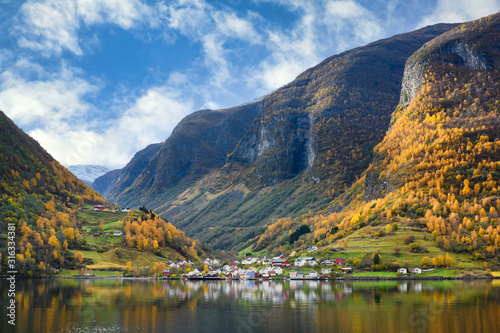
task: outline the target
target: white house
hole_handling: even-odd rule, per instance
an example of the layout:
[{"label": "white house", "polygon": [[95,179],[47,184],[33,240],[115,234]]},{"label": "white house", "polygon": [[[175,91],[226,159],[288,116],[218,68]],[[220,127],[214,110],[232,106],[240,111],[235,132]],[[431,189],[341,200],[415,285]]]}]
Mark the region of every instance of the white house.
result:
[{"label": "white house", "polygon": [[271,259],[264,259],[261,261],[261,265],[271,265],[272,261]]},{"label": "white house", "polygon": [[297,266],[301,267],[305,265],[306,263],[311,266],[317,265],[317,263],[314,257],[300,257],[296,259],[294,264]]},{"label": "white house", "polygon": [[421,268],[415,267],[417,268],[412,268],[411,271],[412,274],[422,274],[422,272]]},{"label": "white house", "polygon": [[309,274],[309,278],[317,278],[318,276],[317,272],[315,271],[310,271]]},{"label": "white house", "polygon": [[122,236],[122,231],[113,231],[113,236]]},{"label": "white house", "polygon": [[341,272],[344,273],[352,273],[353,271],[351,267],[343,267],[342,269],[341,267]]},{"label": "white house", "polygon": [[317,250],[318,249],[316,245],[314,245],[308,248],[307,249],[308,252],[313,252]]},{"label": "white house", "polygon": [[273,269],[276,273],[277,275],[281,275],[283,273],[283,269],[280,267],[274,267]]},{"label": "white house", "polygon": [[251,265],[252,263],[252,258],[246,258],[248,259],[244,259],[242,262],[243,265]]},{"label": "white house", "polygon": [[399,268],[397,272],[402,275],[408,274],[407,273],[407,269],[405,268]]},{"label": "white house", "polygon": [[321,272],[323,275],[328,274],[332,273],[331,272],[331,268],[323,268],[322,267]]}]

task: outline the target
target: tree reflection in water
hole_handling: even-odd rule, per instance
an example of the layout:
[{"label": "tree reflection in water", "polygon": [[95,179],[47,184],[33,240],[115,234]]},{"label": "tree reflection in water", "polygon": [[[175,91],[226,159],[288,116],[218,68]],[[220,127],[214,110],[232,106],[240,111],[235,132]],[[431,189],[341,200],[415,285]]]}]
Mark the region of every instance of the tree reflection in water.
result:
[{"label": "tree reflection in water", "polygon": [[[492,332],[498,329],[498,316],[500,312],[500,284],[496,281],[417,281],[353,282],[310,281],[171,281],[110,279],[106,280],[77,280],[48,279],[44,280],[19,280],[17,290],[17,321],[16,332],[92,332],[96,331],[117,332],[223,332],[236,330],[240,332],[281,331],[294,332],[331,331],[346,332],[357,331],[388,332],[469,332],[478,330]],[[1,297],[2,318],[6,318],[6,297]],[[4,319],[0,325],[0,332],[8,332],[11,328]],[[4,291],[7,281],[1,280],[0,285]]]}]

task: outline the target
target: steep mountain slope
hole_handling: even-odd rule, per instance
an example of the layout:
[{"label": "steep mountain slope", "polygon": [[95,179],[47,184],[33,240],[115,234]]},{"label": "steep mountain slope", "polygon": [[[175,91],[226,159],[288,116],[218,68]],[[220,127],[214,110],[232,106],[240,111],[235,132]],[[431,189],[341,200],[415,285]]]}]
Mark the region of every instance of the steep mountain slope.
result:
[{"label": "steep mountain slope", "polygon": [[7,245],[14,238],[8,238],[8,226],[14,227],[16,234],[16,268],[24,274],[42,274],[50,272],[52,267],[59,266],[66,260],[72,260],[67,248],[79,246],[80,239],[78,229],[79,220],[73,209],[85,203],[93,204],[95,203],[104,204],[105,200],[56,161],[34,140],[17,127],[4,113],[0,111],[0,235],[0,252],[3,259],[8,256]]},{"label": "steep mountain slope", "polygon": [[[93,229],[99,230],[100,224],[105,228],[103,218],[111,216],[107,226],[116,228],[121,224],[126,235],[122,238],[113,237],[114,245],[110,245],[111,241],[101,244],[104,250],[114,251],[114,247],[123,246],[160,255],[174,253],[195,260],[199,254],[204,254],[200,242],[195,242],[173,226],[150,212],[131,212],[127,215],[122,213],[94,212],[84,205],[100,204],[109,206],[99,194],[79,180],[70,172],[56,161],[34,140],[17,127],[4,113],[0,111],[0,271],[13,270],[7,265],[13,263],[17,271],[22,275],[34,276],[52,274],[55,268],[78,268],[85,264],[86,255],[79,260],[71,251],[78,250],[99,250],[87,244],[90,238],[95,245],[92,235],[87,232]],[[15,254],[10,248],[13,244],[8,242],[15,243]],[[120,216],[124,217],[122,221],[116,221]]]},{"label": "steep mountain slope", "polygon": [[158,143],[149,145],[144,149],[136,153],[130,162],[122,169],[110,171],[99,177],[93,182],[92,187],[102,195],[111,201],[116,201],[116,197],[122,192],[132,185],[135,180],[141,173],[151,160],[161,148],[162,144]]},{"label": "steep mountain slope", "polygon": [[248,132],[229,156],[222,170],[193,186],[174,201],[157,202],[154,209],[191,235],[196,235],[218,247],[230,248],[243,245],[246,240],[261,233],[269,222],[284,216],[297,216],[320,209],[355,181],[372,161],[374,146],[381,141],[389,124],[391,114],[398,102],[405,60],[427,41],[452,28],[452,25],[438,25],[376,42],[332,57],[298,76],[296,80],[262,99],[259,105],[259,113]]},{"label": "steep mountain slope", "polygon": [[89,186],[92,186],[94,180],[112,170],[103,166],[91,165],[73,165],[68,167],[68,170],[73,173],[76,177],[85,183]]},{"label": "steep mountain slope", "polygon": [[[340,212],[295,219],[283,219],[268,228],[264,235],[253,240],[256,249],[274,248],[288,244],[290,233],[303,223],[310,225],[312,233],[306,237],[306,243],[317,242],[321,247],[348,236],[349,241],[366,237],[378,238],[392,232],[393,222],[422,236],[409,248],[413,252],[420,252],[419,241],[432,240],[440,248],[446,251],[470,253],[475,260],[496,259],[500,251],[500,228],[498,211],[500,207],[500,101],[500,13],[480,20],[464,24],[428,42],[408,59],[406,64],[400,103],[393,115],[390,129],[380,144],[375,147],[373,163],[358,182],[334,202]],[[304,242],[293,244],[300,247]]]}]

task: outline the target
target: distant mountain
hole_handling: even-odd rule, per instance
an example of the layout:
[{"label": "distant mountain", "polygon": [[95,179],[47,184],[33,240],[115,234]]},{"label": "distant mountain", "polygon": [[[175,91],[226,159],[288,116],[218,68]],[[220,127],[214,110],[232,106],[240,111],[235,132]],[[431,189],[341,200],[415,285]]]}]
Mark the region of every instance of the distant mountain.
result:
[{"label": "distant mountain", "polygon": [[113,170],[96,179],[92,187],[111,201],[116,201],[116,196],[121,193],[133,184],[134,180],[138,177],[151,160],[161,148],[162,144],[158,143],[159,144],[152,144],[135,154],[131,161],[123,168],[118,170]]},{"label": "distant mountain", "polygon": [[112,170],[104,166],[88,165],[73,165],[68,167],[68,170],[72,172],[76,177],[91,187],[95,179]]},{"label": "distant mountain", "polygon": [[129,188],[106,198],[124,205],[146,205],[192,236],[196,236],[218,248],[242,247],[247,240],[263,232],[269,223],[283,216],[296,216],[321,209],[357,180],[373,159],[373,149],[383,138],[389,126],[392,112],[398,103],[404,68],[406,59],[426,42],[455,26],[441,24],[385,39],[329,58],[298,76],[296,80],[258,101],[237,108],[216,111],[205,110],[186,117]]}]

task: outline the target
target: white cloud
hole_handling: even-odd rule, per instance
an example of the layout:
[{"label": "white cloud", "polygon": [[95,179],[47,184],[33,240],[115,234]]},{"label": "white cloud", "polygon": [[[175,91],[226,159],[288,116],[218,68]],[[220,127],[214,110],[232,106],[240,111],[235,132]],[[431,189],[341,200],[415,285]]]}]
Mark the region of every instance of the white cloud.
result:
[{"label": "white cloud", "polygon": [[121,167],[130,161],[131,156],[141,149],[152,143],[161,142],[165,140],[180,120],[192,111],[192,104],[181,102],[176,92],[163,89],[153,89],[148,91],[127,110],[100,130],[90,128],[88,123],[74,123],[70,121],[62,121],[33,130],[28,133],[33,137],[59,161],[65,165],[85,164],[89,163],[108,166],[114,168]]},{"label": "white cloud", "polygon": [[[92,107],[83,100],[85,96],[96,91],[96,87],[78,77],[74,70],[64,67],[60,72],[53,74],[45,73],[41,67],[22,60],[17,63],[14,67],[0,74],[0,107],[23,125],[28,125],[37,122],[42,124],[57,123],[74,116],[84,114]],[[28,72],[33,73],[38,76],[43,76],[44,79],[27,80],[22,74]]]},{"label": "white cloud", "polygon": [[476,19],[493,14],[500,10],[500,0],[439,0],[436,7],[431,14],[423,18],[419,24],[419,26],[425,26],[438,23],[458,23]]},{"label": "white cloud", "polygon": [[[100,87],[91,84],[79,76],[80,72],[76,69],[63,66],[60,71],[49,73],[38,65],[23,60],[17,62],[8,70],[0,74],[0,108],[21,127],[31,129],[27,132],[33,137],[59,161],[65,165],[93,163],[114,167],[120,167],[127,163],[133,154],[151,143],[164,141],[179,121],[193,110],[194,106],[190,101],[185,102],[180,92],[184,83],[181,75],[175,75],[169,82],[174,88],[158,87],[142,91],[121,110],[114,110],[113,120],[104,120],[104,111],[95,110],[88,100],[99,91]],[[180,88],[174,86],[176,81]]]},{"label": "white cloud", "polygon": [[138,0],[30,0],[22,5],[18,19],[18,24],[14,27],[13,32],[18,38],[19,46],[43,52],[45,54],[59,54],[65,49],[77,55],[83,54],[80,44],[78,32],[82,24],[89,26],[106,23],[115,24],[124,29],[129,29],[142,22],[146,22],[151,25],[157,24],[152,15],[154,10]]},{"label": "white cloud", "polygon": [[[109,110],[96,110],[92,100],[102,87],[76,69],[63,64],[60,70],[51,72],[30,61],[15,58],[15,53],[0,51],[0,107],[20,125],[32,129],[30,133],[57,159],[64,164],[101,164],[114,167],[124,166],[136,151],[151,143],[164,141],[182,118],[197,108],[212,108],[227,107],[267,93],[291,81],[301,72],[329,56],[401,31],[392,30],[402,21],[387,21],[379,15],[381,11],[393,12],[401,9],[403,2],[395,1],[379,4],[377,14],[359,1],[347,0],[252,0],[256,4],[272,3],[290,14],[293,19],[287,26],[272,22],[254,12],[241,11],[206,0],[181,0],[161,1],[154,5],[146,5],[144,0],[29,0],[22,6],[13,31],[22,47],[60,56],[64,50],[83,57],[89,43],[97,43],[98,31],[87,31],[93,26],[112,24],[123,29],[152,28],[148,33],[162,35],[175,47],[174,41],[180,36],[188,40],[200,56],[185,67],[172,72],[163,72],[159,66],[148,68],[144,82],[132,90],[115,91]],[[500,7],[500,0],[454,1],[441,0],[433,13],[421,20],[423,25],[441,21],[461,21],[481,17]]]},{"label": "white cloud", "polygon": [[366,11],[362,6],[353,1],[333,1],[328,3],[327,4],[327,9],[329,14],[339,18],[350,19],[362,16],[362,13]]},{"label": "white cloud", "polygon": [[344,1],[310,0],[254,0],[259,3],[266,2],[277,3],[300,15],[295,25],[289,30],[283,30],[273,27],[267,29],[267,39],[265,43],[271,52],[270,56],[262,61],[260,65],[252,72],[249,84],[254,87],[261,87],[261,93],[278,88],[292,80],[305,69],[314,65],[326,57],[369,42],[377,38],[383,37],[385,32],[376,15],[355,1],[348,0]]},{"label": "white cloud", "polygon": [[164,141],[180,120],[193,111],[193,104],[189,101],[183,101],[182,97],[177,91],[164,87],[157,87],[149,90],[142,96],[136,100],[134,104],[119,117],[106,131],[106,135],[110,142],[121,142],[122,148],[129,147],[126,155],[129,156],[141,148],[154,142]]},{"label": "white cloud", "polygon": [[204,68],[208,70],[210,74],[208,81],[204,83],[206,87],[211,86],[210,92],[211,96],[205,94],[207,98],[207,104],[211,104],[215,94],[222,95],[232,94],[228,89],[234,78],[238,76],[229,59],[230,53],[227,44],[235,40],[243,41],[251,47],[263,42],[256,23],[260,18],[253,13],[246,13],[240,16],[235,12],[228,9],[217,9],[206,0],[178,0],[162,4],[160,18],[168,29],[187,37],[192,41],[200,43],[203,53],[203,60]]}]

